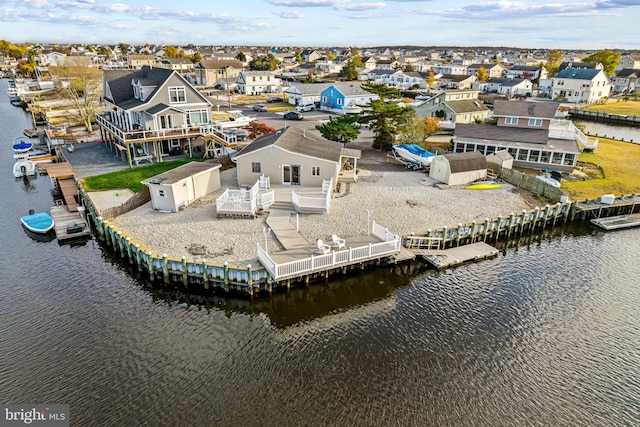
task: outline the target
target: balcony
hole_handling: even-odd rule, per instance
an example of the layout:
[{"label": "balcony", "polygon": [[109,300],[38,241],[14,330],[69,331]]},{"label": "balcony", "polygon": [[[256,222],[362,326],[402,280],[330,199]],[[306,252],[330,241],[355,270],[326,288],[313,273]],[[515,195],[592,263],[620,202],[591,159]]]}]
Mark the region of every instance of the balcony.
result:
[{"label": "balcony", "polygon": [[127,130],[123,128],[116,123],[109,120],[108,115],[96,115],[96,120],[98,124],[107,130],[117,138],[121,143],[126,144],[149,141],[154,141],[181,138],[197,137],[200,136],[200,127],[186,127],[170,128],[155,130],[146,130],[142,129],[136,130]]}]

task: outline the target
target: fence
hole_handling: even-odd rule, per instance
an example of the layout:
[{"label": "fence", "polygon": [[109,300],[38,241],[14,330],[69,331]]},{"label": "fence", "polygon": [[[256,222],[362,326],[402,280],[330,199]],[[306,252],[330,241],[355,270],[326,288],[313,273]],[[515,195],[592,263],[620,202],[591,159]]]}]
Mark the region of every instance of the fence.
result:
[{"label": "fence", "polygon": [[500,178],[509,183],[530,191],[535,194],[541,195],[554,202],[561,201],[564,194],[561,189],[548,184],[534,176],[528,175],[512,169],[502,167],[496,164],[491,164],[492,169],[500,176]]}]

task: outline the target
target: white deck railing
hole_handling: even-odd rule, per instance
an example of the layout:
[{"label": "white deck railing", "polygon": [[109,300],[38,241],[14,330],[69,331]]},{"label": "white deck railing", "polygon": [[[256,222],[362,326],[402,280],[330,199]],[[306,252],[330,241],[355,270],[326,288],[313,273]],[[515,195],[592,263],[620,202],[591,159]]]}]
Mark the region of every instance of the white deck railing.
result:
[{"label": "white deck railing", "polygon": [[398,239],[400,237],[392,233],[387,229],[374,222],[373,221],[371,234],[379,238],[384,241],[390,241]]},{"label": "white deck railing", "polygon": [[302,211],[306,209],[321,210],[328,212],[330,207],[331,195],[333,186],[332,179],[328,181],[323,181],[322,188],[323,197],[302,196],[293,191],[292,192],[292,202],[297,212],[298,211]]},{"label": "white deck railing", "polygon": [[216,199],[216,208],[218,214],[233,214],[254,215],[259,207],[265,208],[271,205],[275,199],[275,193],[272,191],[265,193],[260,193],[261,183],[260,179],[249,189],[226,189],[225,192]]},{"label": "white deck railing", "polygon": [[578,142],[582,149],[595,149],[598,144],[598,139],[587,136],[569,120],[553,119],[550,124],[548,136],[549,138],[574,140]]},{"label": "white deck railing", "polygon": [[378,243],[371,243],[357,247],[350,247],[343,250],[333,251],[327,254],[319,255],[313,255],[297,260],[281,263],[276,263],[261,246],[257,243],[258,260],[275,280],[294,277],[320,270],[330,269],[336,267],[356,263],[365,260],[381,258],[394,254],[400,251],[401,242],[400,237],[396,236],[393,240],[386,241]]},{"label": "white deck railing", "polygon": [[199,129],[194,127],[183,127],[149,130],[124,130],[115,123],[101,115],[96,115],[96,121],[123,142],[141,142],[147,139],[154,138],[159,139],[173,137],[183,137],[196,136],[200,135]]}]

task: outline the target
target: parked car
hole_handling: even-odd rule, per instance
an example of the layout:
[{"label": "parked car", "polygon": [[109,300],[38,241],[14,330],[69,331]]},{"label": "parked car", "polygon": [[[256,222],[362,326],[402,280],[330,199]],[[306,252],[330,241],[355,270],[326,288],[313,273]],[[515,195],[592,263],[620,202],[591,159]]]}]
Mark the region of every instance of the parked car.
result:
[{"label": "parked car", "polygon": [[301,120],[305,117],[300,112],[296,111],[289,111],[284,114],[284,119],[289,120]]},{"label": "parked car", "polygon": [[271,96],[267,98],[267,103],[273,103],[284,102],[284,99],[280,97],[275,96]]},{"label": "parked car", "polygon": [[235,136],[237,140],[243,141],[247,140],[249,136],[249,132],[245,129],[231,129],[227,131],[226,130],[225,134],[231,136]]},{"label": "parked car", "polygon": [[296,111],[303,112],[311,111],[315,110],[315,104],[313,103],[308,103],[310,104],[299,105],[296,107]]},{"label": "parked car", "polygon": [[265,112],[267,111],[267,107],[265,105],[261,104],[256,104],[253,106],[253,110],[259,112]]}]

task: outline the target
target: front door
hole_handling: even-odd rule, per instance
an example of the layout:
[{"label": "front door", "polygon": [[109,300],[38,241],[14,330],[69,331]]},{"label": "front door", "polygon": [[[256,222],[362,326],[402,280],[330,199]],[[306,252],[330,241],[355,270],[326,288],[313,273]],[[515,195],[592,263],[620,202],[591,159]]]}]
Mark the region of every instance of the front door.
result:
[{"label": "front door", "polygon": [[299,175],[300,165],[283,165],[282,183],[286,185],[300,185]]}]

